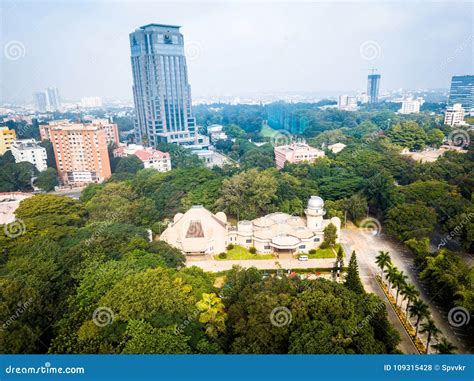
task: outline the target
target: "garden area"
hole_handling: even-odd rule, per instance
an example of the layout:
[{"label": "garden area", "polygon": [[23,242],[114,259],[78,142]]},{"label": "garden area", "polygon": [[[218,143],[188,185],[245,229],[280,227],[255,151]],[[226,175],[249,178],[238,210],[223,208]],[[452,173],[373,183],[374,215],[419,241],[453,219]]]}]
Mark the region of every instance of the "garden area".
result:
[{"label": "garden area", "polygon": [[263,260],[274,259],[273,254],[257,254],[256,251],[252,254],[252,248],[248,249],[241,246],[235,245],[229,245],[227,252],[216,255],[214,257],[215,260]]},{"label": "garden area", "polygon": [[319,248],[315,250],[310,250],[308,254],[305,254],[311,259],[315,259],[332,258],[336,258],[336,253],[340,250],[341,250],[343,254],[343,258],[346,255],[340,244],[335,244],[333,248],[329,247],[325,248]]}]

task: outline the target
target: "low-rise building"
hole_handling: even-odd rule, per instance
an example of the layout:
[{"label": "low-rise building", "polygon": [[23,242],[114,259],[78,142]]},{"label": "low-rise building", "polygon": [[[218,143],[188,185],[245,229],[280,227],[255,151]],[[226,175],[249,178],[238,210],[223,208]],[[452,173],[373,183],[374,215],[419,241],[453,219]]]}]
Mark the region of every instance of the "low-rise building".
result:
[{"label": "low-rise building", "polygon": [[22,139],[14,141],[11,146],[11,150],[14,157],[16,163],[24,162],[28,162],[32,164],[36,167],[38,171],[43,171],[47,169],[47,153],[45,148],[40,146],[38,142],[34,139]]},{"label": "low-rise building", "polygon": [[209,135],[212,142],[215,142],[219,140],[224,140],[228,139],[226,134],[223,130],[223,125],[213,124],[207,127],[208,136]]},{"label": "low-rise building", "polygon": [[447,107],[445,114],[444,124],[452,126],[463,125],[465,124],[464,119],[465,110],[464,109],[460,103],[457,103],[450,107]]},{"label": "low-rise building", "polygon": [[6,154],[4,153],[8,150],[9,150],[12,144],[16,139],[16,134],[15,130],[11,130],[7,127],[0,127],[0,155]]},{"label": "low-rise building", "polygon": [[171,170],[171,163],[170,154],[166,152],[159,151],[150,147],[144,147],[140,145],[130,144],[128,145],[122,145],[114,150],[114,157],[124,157],[134,155],[140,159],[143,163],[145,168],[151,168],[156,170],[160,172],[166,172]]},{"label": "low-rise building", "polygon": [[340,95],[338,99],[338,108],[339,110],[348,111],[353,111],[357,110],[357,97],[346,95]]},{"label": "low-rise building", "polygon": [[296,142],[288,145],[276,146],[274,149],[275,159],[276,165],[278,169],[282,169],[287,161],[288,162],[294,164],[304,162],[313,162],[317,159],[325,156],[324,151],[311,147],[305,143],[301,142]]},{"label": "low-rise building", "polygon": [[402,105],[400,110],[399,111],[400,114],[407,114],[418,113],[420,112],[420,108],[421,106],[424,102],[423,98],[411,99],[413,98],[406,98],[402,100]]},{"label": "low-rise building", "polygon": [[272,253],[277,256],[286,254],[291,255],[308,252],[319,247],[324,240],[324,230],[330,223],[336,227],[337,235],[336,242],[339,242],[341,223],[340,219],[336,217],[325,219],[324,201],[319,196],[311,196],[305,210],[306,217],[292,216],[288,214],[279,212],[270,214],[251,221],[239,221],[235,227],[227,221],[227,217],[224,212],[213,213],[201,206],[194,206],[185,213],[179,213],[175,215],[173,221],[161,235],[161,239],[171,245],[181,250],[187,255],[217,254],[225,251],[228,244],[233,244],[248,248],[255,246],[257,253]]},{"label": "low-rise building", "polygon": [[228,157],[214,150],[208,149],[201,149],[199,150],[192,150],[192,153],[197,155],[199,158],[207,167],[212,169],[215,166],[222,168],[226,164],[231,164],[232,162]]}]

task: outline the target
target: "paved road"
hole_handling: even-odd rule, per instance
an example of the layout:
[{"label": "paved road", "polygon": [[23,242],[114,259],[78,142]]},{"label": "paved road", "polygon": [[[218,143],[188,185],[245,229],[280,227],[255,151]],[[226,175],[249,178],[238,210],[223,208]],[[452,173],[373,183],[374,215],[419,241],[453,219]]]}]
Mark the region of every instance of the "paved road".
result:
[{"label": "paved road", "polygon": [[[455,328],[450,325],[447,319],[448,311],[441,306],[436,304],[428,294],[426,288],[420,281],[417,274],[417,270],[413,262],[413,256],[406,247],[384,235],[374,236],[355,227],[354,225],[348,224],[348,227],[342,230],[341,234],[342,244],[346,253],[356,250],[361,276],[368,291],[374,288],[375,281],[374,276],[380,273],[380,269],[375,265],[375,257],[381,250],[390,252],[391,257],[394,264],[398,269],[403,271],[408,277],[408,281],[414,284],[420,293],[420,298],[430,305],[431,315],[438,328],[442,331],[443,335],[457,347],[459,353],[468,353],[469,349],[462,339],[467,337],[463,329]],[[380,296],[381,290],[378,288],[379,292],[374,292]],[[405,309],[405,302],[401,308]],[[424,342],[426,338],[421,334]]]},{"label": "paved road", "polygon": [[277,264],[278,262],[283,269],[299,269],[323,267],[324,268],[332,268],[334,265],[334,259],[310,259],[307,261],[299,261],[295,259],[275,259],[269,260],[227,260],[217,261],[212,259],[206,260],[188,260],[186,264],[188,266],[195,266],[199,267],[205,271],[214,272],[229,270],[235,265],[238,265],[244,268],[254,267],[261,270],[274,269],[279,268]]}]

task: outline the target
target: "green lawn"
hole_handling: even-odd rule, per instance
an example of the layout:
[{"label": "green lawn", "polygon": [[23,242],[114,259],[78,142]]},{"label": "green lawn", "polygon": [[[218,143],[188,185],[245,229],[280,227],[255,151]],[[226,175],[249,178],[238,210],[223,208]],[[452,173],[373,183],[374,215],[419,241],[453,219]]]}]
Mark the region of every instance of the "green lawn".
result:
[{"label": "green lawn", "polygon": [[219,258],[217,254],[214,257],[215,260],[248,260],[253,259],[255,260],[272,259],[275,257],[271,254],[251,254],[246,248],[239,246],[234,246],[235,247],[231,250],[227,250],[227,257],[224,259]]},{"label": "green lawn", "polygon": [[[317,249],[316,253],[314,254],[307,254],[310,259],[332,258],[336,258],[335,254],[331,248],[328,248],[324,249]],[[339,244],[336,244],[334,248],[336,254],[340,246]],[[344,256],[345,258],[345,254],[343,250]]]},{"label": "green lawn", "polygon": [[276,131],[267,125],[263,125],[260,132],[261,136],[265,138],[271,138],[276,132]]}]

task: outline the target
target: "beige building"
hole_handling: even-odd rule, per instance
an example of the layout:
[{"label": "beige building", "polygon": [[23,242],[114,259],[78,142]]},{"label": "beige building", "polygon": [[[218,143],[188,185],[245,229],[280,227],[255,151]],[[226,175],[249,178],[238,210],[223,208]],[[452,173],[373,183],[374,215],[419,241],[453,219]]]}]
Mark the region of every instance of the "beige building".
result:
[{"label": "beige building", "polygon": [[282,254],[288,254],[305,253],[320,246],[324,239],[324,229],[331,223],[337,227],[337,242],[339,242],[341,222],[339,218],[324,219],[324,202],[319,196],[312,196],[309,200],[305,213],[306,217],[292,216],[285,213],[274,213],[249,221],[239,221],[236,227],[228,223],[226,215],[222,212],[213,214],[202,206],[194,206],[185,213],[179,213],[175,215],[173,221],[161,235],[161,239],[181,250],[187,255],[217,254],[226,251],[227,245],[234,244],[248,248],[255,247],[258,253],[272,253],[278,256]]},{"label": "beige building", "polygon": [[445,114],[444,124],[451,126],[463,125],[467,123],[464,122],[464,117],[465,111],[461,104],[457,103],[452,106],[447,108]]},{"label": "beige building", "polygon": [[313,162],[317,159],[325,156],[324,151],[311,147],[305,143],[298,143],[296,142],[288,145],[276,146],[274,149],[275,159],[276,165],[278,169],[282,169],[287,162],[295,164],[303,162]]},{"label": "beige building", "polygon": [[[107,144],[110,143],[115,143],[118,147],[119,143],[119,135],[118,128],[117,124],[112,123],[107,120],[109,119],[92,119],[89,123],[85,123],[84,125],[89,126],[95,126],[104,129]],[[51,140],[51,129],[58,127],[72,126],[76,126],[78,128],[83,125],[82,123],[74,123],[67,120],[54,120],[56,121],[51,121],[46,125],[40,125],[39,127],[41,140]]]},{"label": "beige building", "polygon": [[80,186],[93,182],[99,183],[105,180],[111,176],[111,172],[107,144],[108,140],[106,131],[103,126],[95,124],[76,124],[69,123],[65,124],[51,125],[47,128],[48,135],[53,147],[59,179],[63,185]]},{"label": "beige building", "polygon": [[16,134],[15,130],[11,130],[6,127],[0,127],[0,155],[4,155],[6,151],[10,149],[12,144],[16,139]]}]

